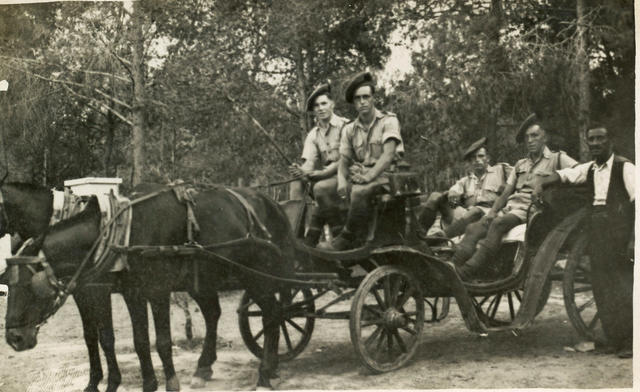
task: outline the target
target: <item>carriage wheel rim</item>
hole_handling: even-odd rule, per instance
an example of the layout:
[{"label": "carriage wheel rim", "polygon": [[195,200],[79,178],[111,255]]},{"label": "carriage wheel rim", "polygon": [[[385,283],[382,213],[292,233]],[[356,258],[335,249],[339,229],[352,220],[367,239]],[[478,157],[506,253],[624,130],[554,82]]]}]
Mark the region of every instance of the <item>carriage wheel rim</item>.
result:
[{"label": "carriage wheel rim", "polygon": [[354,297],[351,314],[350,323],[351,339],[357,355],[363,364],[370,370],[376,373],[391,371],[402,366],[412,358],[419,343],[424,322],[424,302],[419,285],[412,276],[405,271],[395,266],[384,266],[378,268],[363,279]]}]

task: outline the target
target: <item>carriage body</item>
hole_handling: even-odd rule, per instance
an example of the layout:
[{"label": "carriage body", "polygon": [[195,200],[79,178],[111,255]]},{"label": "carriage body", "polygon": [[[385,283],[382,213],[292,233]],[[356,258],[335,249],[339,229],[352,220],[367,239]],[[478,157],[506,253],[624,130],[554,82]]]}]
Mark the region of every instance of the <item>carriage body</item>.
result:
[{"label": "carriage body", "polygon": [[[367,234],[356,249],[339,252],[329,252],[306,247],[297,241],[297,248],[313,259],[315,263],[301,263],[300,278],[333,271],[336,275],[326,285],[319,281],[315,288],[294,289],[300,305],[291,304],[292,309],[297,309],[298,330],[304,331],[298,341],[292,344],[289,336],[283,346],[282,359],[291,359],[300,353],[309,341],[316,318],[341,318],[349,320],[352,343],[362,363],[373,372],[383,372],[401,367],[409,360],[418,344],[425,323],[441,321],[448,314],[450,297],[454,297],[469,330],[479,333],[502,330],[516,331],[528,325],[543,308],[550,294],[552,280],[574,281],[574,276],[564,277],[553,268],[559,258],[574,257],[581,230],[582,215],[580,209],[584,205],[586,191],[574,188],[556,188],[544,194],[544,208],[532,209],[527,224],[515,228],[507,234],[492,266],[477,282],[463,282],[448,262],[453,252],[452,242],[439,238],[421,237],[418,233],[416,210],[420,207],[421,191],[417,176],[407,172],[391,177],[391,192],[375,198],[373,215]],[[318,312],[313,302],[332,290],[337,292],[337,298],[330,303],[351,300],[351,311],[331,313],[326,305]],[[298,237],[304,235],[304,208],[308,205],[303,202],[290,209],[288,215]],[[252,339],[247,318],[240,312],[241,325],[247,345],[259,356],[259,345]],[[394,307],[388,303],[406,296],[409,286],[414,292],[409,309],[404,305]],[[575,318],[575,302],[566,304],[572,322],[583,336],[579,323],[583,322],[579,314]],[[379,357],[385,349],[392,354],[390,359]],[[240,309],[248,309],[246,297]],[[565,302],[569,295],[565,286]],[[403,330],[411,332],[399,337]],[[582,274],[578,280],[585,282]],[[377,323],[378,329],[370,328]],[[370,347],[374,341],[380,343]]]}]

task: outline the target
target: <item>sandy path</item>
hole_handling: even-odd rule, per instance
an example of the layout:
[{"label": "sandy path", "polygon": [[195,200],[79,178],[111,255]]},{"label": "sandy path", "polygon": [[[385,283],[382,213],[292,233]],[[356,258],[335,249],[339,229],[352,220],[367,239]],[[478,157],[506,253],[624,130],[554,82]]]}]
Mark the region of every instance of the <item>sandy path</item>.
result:
[{"label": "sandy path", "polygon": [[[508,333],[497,333],[483,338],[467,331],[454,304],[448,318],[437,324],[426,325],[422,343],[412,361],[402,369],[381,375],[371,375],[358,362],[349,339],[347,321],[318,320],[310,346],[294,361],[281,364],[280,377],[274,384],[278,389],[405,389],[464,388],[630,388],[632,383],[632,359],[623,360],[611,355],[571,352],[563,349],[579,341],[565,314],[560,290],[555,286],[549,302],[534,324],[519,336]],[[38,346],[33,350],[16,353],[5,342],[0,343],[0,391],[77,391],[84,387],[88,379],[88,364],[79,317],[74,303],[70,300],[40,331]],[[246,390],[254,388],[258,362],[244,346],[238,331],[235,309],[239,299],[239,293],[225,293],[222,298],[223,314],[219,329],[219,358],[214,367],[214,379],[207,384],[206,390]],[[114,295],[113,299],[118,359],[123,375],[122,391],[139,391],[141,382],[137,357],[133,350],[130,323],[121,296]],[[172,324],[174,340],[179,343],[174,348],[174,359],[184,391],[189,391],[188,384],[199,354],[200,346],[190,350],[180,342],[184,336],[184,322],[181,311],[175,307]],[[161,384],[160,390],[164,390],[160,359],[154,351],[153,356],[156,373]],[[199,314],[194,313],[196,339],[203,336],[203,323]],[[0,297],[0,314],[5,315],[6,297]],[[4,340],[4,316],[0,321],[0,337]]]}]

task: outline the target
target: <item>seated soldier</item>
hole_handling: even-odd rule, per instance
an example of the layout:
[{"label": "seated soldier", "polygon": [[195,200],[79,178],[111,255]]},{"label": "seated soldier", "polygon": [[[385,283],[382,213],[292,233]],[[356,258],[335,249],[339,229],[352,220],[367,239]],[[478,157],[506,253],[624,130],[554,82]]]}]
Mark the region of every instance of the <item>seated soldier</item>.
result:
[{"label": "seated soldier", "polygon": [[495,258],[500,246],[503,235],[516,226],[526,222],[528,210],[532,202],[532,193],[535,182],[537,176],[546,176],[552,174],[554,170],[572,167],[578,163],[563,152],[551,152],[547,146],[547,135],[542,123],[534,113],[522,123],[516,137],[518,143],[526,142],[528,153],[527,157],[518,161],[507,180],[506,186],[500,197],[496,199],[490,211],[480,220],[467,226],[463,239],[457,246],[453,257],[453,261],[460,276],[463,280],[468,280],[485,266],[487,262]]},{"label": "seated soldier", "polygon": [[328,197],[339,197],[343,200],[350,199],[347,221],[340,234],[330,242],[322,243],[320,247],[330,250],[345,250],[352,247],[357,235],[366,232],[372,208],[372,199],[374,195],[390,191],[388,173],[395,170],[395,164],[400,158],[404,151],[399,122],[394,114],[380,111],[374,107],[375,83],[372,76],[368,71],[357,75],[348,85],[345,92],[346,101],[353,104],[359,115],[355,120],[345,125],[342,134],[340,146],[340,160],[338,165],[337,188],[325,189]]},{"label": "seated soldier", "polygon": [[[307,100],[306,105],[307,111],[313,111],[316,119],[316,126],[310,130],[305,140],[302,154],[303,164],[299,166],[294,164],[289,169],[290,174],[294,176],[302,176],[304,180],[316,182],[313,187],[313,191],[318,207],[313,209],[310,226],[305,236],[305,244],[312,246],[316,245],[321,234],[324,223],[334,224],[331,219],[334,218],[333,205],[338,204],[324,196],[323,188],[330,187],[335,188],[337,183],[335,179],[339,157],[339,149],[341,130],[347,120],[333,113],[334,102],[331,96],[331,87],[327,84],[323,84],[313,91]],[[292,186],[300,186],[299,182]]]},{"label": "seated soldier", "polygon": [[[445,234],[449,239],[463,234],[467,225],[480,219],[487,213],[504,188],[504,184],[511,167],[505,164],[489,165],[490,158],[486,148],[487,137],[483,137],[472,144],[464,153],[463,158],[469,165],[469,174],[456,182],[448,191],[443,193],[435,192],[430,194],[423,211],[418,220],[426,234],[436,219],[437,212],[440,212]],[[451,207],[458,205],[455,210]]]}]

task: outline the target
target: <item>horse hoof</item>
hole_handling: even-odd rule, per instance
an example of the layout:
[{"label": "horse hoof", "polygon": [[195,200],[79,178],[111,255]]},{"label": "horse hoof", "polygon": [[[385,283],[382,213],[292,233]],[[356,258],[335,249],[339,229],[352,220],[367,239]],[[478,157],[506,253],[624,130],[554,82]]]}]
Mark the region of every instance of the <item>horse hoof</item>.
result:
[{"label": "horse hoof", "polygon": [[258,391],[269,391],[274,390],[273,387],[259,386],[257,386],[255,390]]},{"label": "horse hoof", "polygon": [[96,385],[89,385],[82,391],[85,392],[99,392],[99,390]]},{"label": "horse hoof", "polygon": [[212,367],[200,367],[202,368],[197,368],[197,369],[193,376],[194,377],[200,378],[206,381],[210,381],[212,378],[213,372],[211,368]]},{"label": "horse hoof", "polygon": [[191,378],[190,388],[195,389],[199,389],[204,388],[206,384],[206,380],[200,377],[194,376]]},{"label": "horse hoof", "polygon": [[180,385],[178,377],[175,375],[173,376],[167,380],[166,385],[166,391],[180,391]]},{"label": "horse hoof", "polygon": [[143,389],[142,387],[143,392],[152,392],[157,391],[158,387],[158,384],[156,379],[151,380],[153,381],[143,383]]}]

